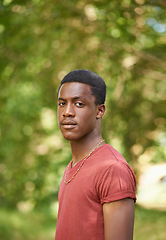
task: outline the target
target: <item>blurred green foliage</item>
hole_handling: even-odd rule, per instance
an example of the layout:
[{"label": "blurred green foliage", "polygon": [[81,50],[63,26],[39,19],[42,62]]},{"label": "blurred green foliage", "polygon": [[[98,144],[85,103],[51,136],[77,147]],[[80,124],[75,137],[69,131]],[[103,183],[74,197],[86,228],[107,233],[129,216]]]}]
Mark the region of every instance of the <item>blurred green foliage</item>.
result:
[{"label": "blurred green foliage", "polygon": [[64,0],[48,1],[36,0],[3,0],[0,4],[0,183],[0,204],[4,207],[17,208],[22,212],[43,206],[51,206],[57,200],[58,188],[66,163],[72,159],[69,144],[64,141],[58,128],[56,115],[57,103],[57,91],[60,81],[65,74],[74,69],[80,68],[89,69],[101,75],[106,82],[107,86],[106,116],[104,117],[102,130],[104,139],[122,153],[138,174],[138,165],[143,161],[153,162],[164,161],[166,156],[166,151],[164,147],[166,140],[165,128],[166,72],[166,27],[165,23],[166,11],[166,5],[164,1],[124,0],[120,1],[76,0],[70,1]]},{"label": "blurred green foliage", "polygon": [[[50,240],[54,239],[55,233],[55,229],[56,217],[52,213],[47,211],[47,209],[40,211],[34,211],[30,213],[22,213],[14,211],[5,211],[0,208],[0,239],[5,240],[24,240],[22,239],[31,240],[46,240],[44,239]],[[166,220],[166,216],[165,212],[161,212],[156,210],[151,210],[143,209],[137,206],[136,208],[135,217],[134,240],[165,240],[166,231],[165,224]],[[35,228],[34,226],[35,223]]]}]

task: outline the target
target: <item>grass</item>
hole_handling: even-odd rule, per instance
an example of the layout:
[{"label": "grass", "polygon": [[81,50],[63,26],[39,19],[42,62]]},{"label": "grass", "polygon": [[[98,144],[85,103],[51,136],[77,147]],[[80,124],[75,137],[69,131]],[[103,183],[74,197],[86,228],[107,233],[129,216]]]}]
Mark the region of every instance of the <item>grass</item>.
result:
[{"label": "grass", "polygon": [[[54,240],[55,231],[56,225],[56,217],[44,210],[40,211],[36,211],[29,213],[21,213],[17,211],[0,209],[0,240],[42,240]],[[135,219],[135,223],[134,240],[166,240],[166,213],[161,211],[144,209],[136,205]]]},{"label": "grass", "polygon": [[135,223],[134,240],[165,240],[166,238],[166,212],[157,210],[150,210],[144,209],[138,206],[136,206],[135,219]]},{"label": "grass", "polygon": [[36,211],[29,213],[22,213],[17,211],[5,210],[0,209],[0,240],[31,240],[54,240],[56,224],[56,218],[54,217],[49,213],[42,211],[43,212]]}]

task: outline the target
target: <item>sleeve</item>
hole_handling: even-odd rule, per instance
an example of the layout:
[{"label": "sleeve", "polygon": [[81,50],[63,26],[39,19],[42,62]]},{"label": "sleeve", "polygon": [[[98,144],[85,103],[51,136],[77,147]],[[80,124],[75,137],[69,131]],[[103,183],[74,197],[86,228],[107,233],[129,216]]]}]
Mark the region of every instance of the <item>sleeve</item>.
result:
[{"label": "sleeve", "polygon": [[100,181],[99,179],[97,190],[100,201],[101,205],[102,204],[126,198],[131,198],[135,200],[133,201],[136,201],[136,197],[135,193],[136,189],[136,181],[135,176],[132,170],[129,165],[120,163],[117,162],[106,170],[104,174],[100,175]]}]

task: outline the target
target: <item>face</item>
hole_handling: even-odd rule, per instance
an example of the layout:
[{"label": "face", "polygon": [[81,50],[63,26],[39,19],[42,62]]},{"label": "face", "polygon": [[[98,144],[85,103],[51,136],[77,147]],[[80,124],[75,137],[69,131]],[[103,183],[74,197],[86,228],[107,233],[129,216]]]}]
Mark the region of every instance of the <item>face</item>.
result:
[{"label": "face", "polygon": [[95,103],[95,97],[92,95],[91,90],[89,85],[81,83],[75,82],[72,82],[68,83],[64,83],[61,87],[59,91],[58,98],[58,121],[60,129],[65,139],[72,141],[74,141],[89,137],[93,134],[96,128],[97,114],[97,107]]}]

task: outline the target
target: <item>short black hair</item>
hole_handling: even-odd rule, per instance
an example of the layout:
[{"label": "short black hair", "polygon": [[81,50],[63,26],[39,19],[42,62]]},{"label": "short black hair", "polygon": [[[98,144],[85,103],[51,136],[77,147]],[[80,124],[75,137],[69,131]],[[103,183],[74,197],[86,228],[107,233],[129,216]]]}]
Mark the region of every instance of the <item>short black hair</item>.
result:
[{"label": "short black hair", "polygon": [[60,87],[65,83],[72,82],[77,82],[86,84],[90,85],[91,89],[92,95],[94,95],[96,99],[95,104],[97,105],[104,104],[106,96],[106,85],[104,81],[100,76],[93,72],[89,70],[79,69],[77,69],[70,72],[63,78],[61,82]]}]

